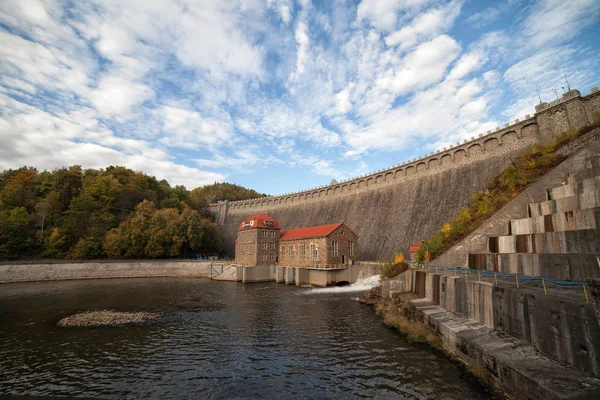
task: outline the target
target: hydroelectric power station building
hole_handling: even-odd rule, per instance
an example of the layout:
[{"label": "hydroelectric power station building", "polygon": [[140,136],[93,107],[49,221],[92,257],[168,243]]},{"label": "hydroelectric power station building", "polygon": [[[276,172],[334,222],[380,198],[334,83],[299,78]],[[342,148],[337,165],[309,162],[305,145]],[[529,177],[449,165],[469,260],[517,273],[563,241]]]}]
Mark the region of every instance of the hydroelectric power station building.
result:
[{"label": "hydroelectric power station building", "polygon": [[235,248],[236,263],[245,266],[278,265],[289,267],[298,267],[324,269],[343,269],[358,259],[358,236],[348,227],[342,223],[331,224],[287,230],[282,230],[277,220],[261,212],[246,219],[239,225]]}]

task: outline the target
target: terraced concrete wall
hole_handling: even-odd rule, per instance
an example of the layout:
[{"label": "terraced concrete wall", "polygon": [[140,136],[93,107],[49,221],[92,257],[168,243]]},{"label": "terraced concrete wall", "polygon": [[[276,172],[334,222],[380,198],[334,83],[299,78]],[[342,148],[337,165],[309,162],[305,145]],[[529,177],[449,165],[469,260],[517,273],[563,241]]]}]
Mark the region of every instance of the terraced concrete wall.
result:
[{"label": "terraced concrete wall", "polygon": [[[488,238],[509,235],[508,224],[510,220],[521,219],[527,216],[527,210],[530,209],[534,215],[543,214],[555,209],[570,205],[558,199],[549,205],[545,201],[548,190],[561,186],[568,181],[569,177],[589,173],[589,159],[600,154],[600,127],[577,139],[578,146],[572,146],[568,149],[572,154],[565,153],[569,158],[542,177],[501,209],[479,227],[432,262],[436,265],[459,267],[468,266],[468,253],[485,253],[489,251]],[[581,246],[595,246],[597,241],[597,232],[584,233],[589,236],[582,241]],[[581,195],[586,206],[595,205],[595,198],[590,194]],[[542,271],[532,263],[533,269],[522,270],[525,275],[532,274],[536,276]],[[571,276],[579,276],[582,272],[587,271],[587,266],[582,270],[573,270]],[[570,234],[566,232],[555,232],[560,234],[554,238],[560,240]],[[509,243],[502,243],[504,252],[510,251]],[[594,253],[590,248],[584,252],[590,255]],[[548,248],[540,244],[535,244],[541,248]],[[531,204],[540,204],[531,208]],[[538,263],[545,262],[541,258]],[[560,279],[559,275],[554,277]]]},{"label": "terraced concrete wall", "polygon": [[[239,223],[244,219],[257,213],[266,213],[278,220],[283,229],[289,229],[344,221],[359,237],[359,251],[363,260],[379,260],[391,258],[396,250],[407,254],[409,245],[419,240],[429,237],[437,231],[443,222],[452,218],[461,207],[466,205],[473,191],[483,188],[488,180],[502,172],[516,157],[520,150],[551,135],[541,133],[538,126],[541,119],[546,129],[554,132],[566,125],[571,126],[570,118],[579,126],[587,114],[580,111],[599,107],[600,97],[596,92],[584,97],[573,95],[560,104],[551,104],[537,114],[473,138],[412,161],[370,174],[336,184],[284,195],[237,202],[223,202],[210,206],[219,230],[224,239],[228,255],[234,257],[234,243]],[[544,118],[544,113],[552,113],[552,117]]]}]

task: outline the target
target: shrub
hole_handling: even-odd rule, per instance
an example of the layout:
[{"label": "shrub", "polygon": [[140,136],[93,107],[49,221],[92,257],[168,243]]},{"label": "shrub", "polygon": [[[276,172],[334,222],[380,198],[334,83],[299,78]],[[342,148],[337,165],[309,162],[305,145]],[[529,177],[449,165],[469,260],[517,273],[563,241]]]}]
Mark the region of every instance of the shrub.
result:
[{"label": "shrub", "polygon": [[396,265],[398,263],[404,262],[406,261],[404,256],[402,252],[396,252],[395,255],[395,261]]},{"label": "shrub", "polygon": [[408,264],[405,260],[397,263],[387,262],[382,266],[381,270],[381,274],[382,278],[392,278],[408,270]]}]

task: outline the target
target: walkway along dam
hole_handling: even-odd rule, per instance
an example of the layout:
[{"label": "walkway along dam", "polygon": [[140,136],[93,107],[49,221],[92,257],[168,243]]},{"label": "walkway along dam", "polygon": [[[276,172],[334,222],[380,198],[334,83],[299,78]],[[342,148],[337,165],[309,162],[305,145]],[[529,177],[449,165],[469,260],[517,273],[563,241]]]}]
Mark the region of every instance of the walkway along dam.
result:
[{"label": "walkway along dam", "polygon": [[417,159],[333,185],[324,186],[278,196],[233,202],[224,201],[211,205],[210,209],[216,220],[229,256],[234,257],[234,243],[239,222],[261,211],[268,214],[290,229],[339,222],[343,222],[353,227],[360,238],[361,260],[382,260],[392,258],[395,251],[407,252],[410,244],[433,235],[443,223],[453,217],[459,209],[467,204],[473,191],[482,189],[490,179],[502,172],[517,156],[521,150],[532,144],[550,140],[557,134],[572,128],[580,128],[592,122],[594,113],[600,113],[600,92],[595,88],[584,97],[577,89],[564,94],[561,99],[551,103],[542,103],[536,106],[536,113],[486,133]]}]

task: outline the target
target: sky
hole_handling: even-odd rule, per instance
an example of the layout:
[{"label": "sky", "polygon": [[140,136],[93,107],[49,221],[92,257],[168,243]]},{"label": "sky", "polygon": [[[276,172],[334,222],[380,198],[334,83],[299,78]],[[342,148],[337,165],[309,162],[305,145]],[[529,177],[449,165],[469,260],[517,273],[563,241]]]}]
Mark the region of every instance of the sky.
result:
[{"label": "sky", "polygon": [[120,164],[191,189],[216,182],[236,183],[273,196],[344,180],[415,158],[531,114],[538,102],[537,85],[543,101],[551,101],[566,90],[565,71],[570,85],[585,94],[600,83],[600,0],[475,1],[397,0],[300,0],[122,0],[84,1],[0,0],[0,170],[30,166],[43,170],[77,164],[87,168],[102,168]]}]

